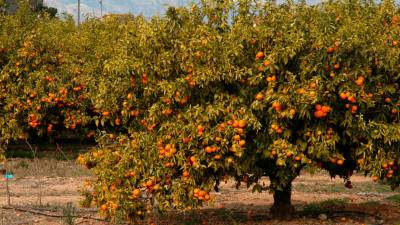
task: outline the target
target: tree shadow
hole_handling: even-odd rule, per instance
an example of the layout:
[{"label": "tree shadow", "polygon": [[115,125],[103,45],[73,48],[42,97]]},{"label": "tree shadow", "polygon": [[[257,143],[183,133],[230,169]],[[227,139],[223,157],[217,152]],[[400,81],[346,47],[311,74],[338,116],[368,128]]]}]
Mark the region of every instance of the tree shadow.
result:
[{"label": "tree shadow", "polygon": [[[389,204],[376,203],[372,204],[368,202],[356,204],[335,199],[317,203],[305,204],[295,204],[296,212],[291,219],[287,223],[303,224],[305,221],[309,224],[319,223],[323,220],[328,220],[332,222],[347,224],[350,221],[357,223],[375,224],[385,222],[391,223],[400,220],[400,215],[396,215],[391,218],[383,215],[387,208],[394,207]],[[279,221],[273,218],[269,212],[271,204],[260,205],[256,205],[240,203],[232,203],[224,206],[224,208],[204,208],[186,212],[171,211],[164,214],[160,217],[157,224],[169,224],[173,225],[177,224],[190,225],[207,225],[222,224],[226,225],[247,224],[277,224],[285,224],[285,222],[279,223]],[[327,217],[321,219],[322,213]],[[379,212],[372,210],[377,208]]]}]

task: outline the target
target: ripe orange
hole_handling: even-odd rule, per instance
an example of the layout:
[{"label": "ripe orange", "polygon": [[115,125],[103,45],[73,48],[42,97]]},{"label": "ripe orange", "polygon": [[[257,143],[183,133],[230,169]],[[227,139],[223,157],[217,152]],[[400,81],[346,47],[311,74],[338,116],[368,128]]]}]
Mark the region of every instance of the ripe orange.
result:
[{"label": "ripe orange", "polygon": [[153,186],[153,181],[152,180],[148,180],[146,183],[146,186],[149,187]]},{"label": "ripe orange", "polygon": [[276,111],[281,111],[282,107],[282,105],[278,102],[274,102],[273,101],[272,106]]},{"label": "ripe orange", "polygon": [[385,169],[388,169],[388,164],[386,163],[384,164],[383,165],[382,167]]},{"label": "ripe orange", "polygon": [[389,98],[385,98],[385,102],[388,103],[392,102],[391,98],[387,97]]},{"label": "ripe orange", "polygon": [[232,125],[234,128],[238,128],[239,126],[239,121],[235,120],[234,121]]},{"label": "ripe orange", "polygon": [[355,81],[356,85],[358,86],[362,86],[364,81],[362,78],[361,80],[359,79]]},{"label": "ripe orange", "polygon": [[378,176],[373,176],[371,177],[374,182],[378,181],[379,177],[378,179]]},{"label": "ripe orange", "polygon": [[240,141],[241,138],[240,135],[234,135],[233,139],[236,141]]},{"label": "ripe orange", "polygon": [[245,120],[239,120],[238,124],[239,128],[245,128],[247,124]]},{"label": "ripe orange", "polygon": [[334,69],[337,70],[340,68],[340,64],[338,63],[337,62],[334,66]]},{"label": "ripe orange", "polygon": [[339,160],[338,159],[336,163],[338,164],[336,165],[342,166],[344,162],[344,161],[340,159]]},{"label": "ripe orange", "polygon": [[105,111],[101,114],[105,117],[108,117],[110,114],[110,112],[106,111]]},{"label": "ripe orange", "polygon": [[141,192],[140,189],[135,189],[132,191],[132,195],[135,196],[139,196]]},{"label": "ripe orange", "polygon": [[347,93],[343,92],[341,93],[340,94],[340,98],[344,100],[347,99],[348,96]]},{"label": "ripe orange", "polygon": [[322,109],[321,110],[325,113],[329,113],[331,110],[332,109],[328,106],[322,106]]},{"label": "ripe orange", "polygon": [[184,137],[183,139],[183,143],[187,144],[188,143],[192,140],[191,139],[190,137]]},{"label": "ripe orange", "polygon": [[100,210],[102,211],[106,211],[107,210],[107,206],[108,205],[105,204],[101,205]]},{"label": "ripe orange", "polygon": [[262,93],[258,93],[256,96],[256,100],[258,101],[262,101],[264,99],[264,95]]},{"label": "ripe orange", "polygon": [[256,55],[256,59],[258,59],[259,60],[264,58],[265,56],[265,54],[264,53],[260,51],[260,53],[259,51]]},{"label": "ripe orange", "polygon": [[212,153],[213,151],[213,149],[209,146],[208,145],[205,149],[206,153]]},{"label": "ripe orange", "polygon": [[120,126],[121,124],[121,119],[120,118],[116,118],[115,121],[115,125]]},{"label": "ripe orange", "polygon": [[198,194],[200,197],[204,197],[207,193],[205,191],[201,190],[198,192]]},{"label": "ripe orange", "polygon": [[358,107],[354,105],[353,105],[351,109],[352,113],[356,113],[358,109]]},{"label": "ripe orange", "polygon": [[317,118],[323,118],[326,114],[321,110],[316,111],[314,112],[314,116]]},{"label": "ripe orange", "polygon": [[348,98],[348,102],[349,101],[352,103],[356,103],[356,98],[353,96],[349,96]]},{"label": "ripe orange", "polygon": [[329,53],[327,54],[332,54],[334,52],[334,48],[332,47],[328,47],[327,52]]},{"label": "ripe orange", "polygon": [[306,92],[305,89],[301,88],[297,90],[298,95],[299,94],[302,95]]},{"label": "ripe orange", "polygon": [[392,16],[392,21],[391,21],[393,25],[396,25],[398,23],[399,17],[397,15],[393,15],[395,16]]}]

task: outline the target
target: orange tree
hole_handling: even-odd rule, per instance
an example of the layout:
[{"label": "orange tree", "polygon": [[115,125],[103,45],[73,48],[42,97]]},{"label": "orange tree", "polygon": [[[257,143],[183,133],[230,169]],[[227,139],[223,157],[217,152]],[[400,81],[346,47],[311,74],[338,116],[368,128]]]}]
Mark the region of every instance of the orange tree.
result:
[{"label": "orange tree", "polygon": [[[41,137],[60,136],[59,131],[65,129],[87,131],[89,127],[84,126],[90,122],[90,102],[85,96],[85,85],[79,77],[81,60],[70,53],[76,53],[74,45],[70,44],[71,39],[76,33],[76,28],[72,19],[68,19],[64,21],[52,18],[45,14],[38,16],[38,14],[30,11],[26,5],[20,8],[16,15],[1,17],[1,27],[2,33],[0,45],[2,55],[0,63],[1,68],[0,83],[2,91],[1,96],[1,115],[0,119],[3,143],[20,139],[24,140],[28,138],[32,140]],[[80,46],[84,46],[83,42]]]},{"label": "orange tree", "polygon": [[[163,210],[172,208],[191,209],[213,201],[212,188],[217,189],[220,182],[234,177],[239,186],[242,181],[255,191],[269,191],[274,195],[273,216],[288,217],[293,210],[290,200],[292,182],[305,167],[326,169],[333,176],[344,177],[346,187],[352,187],[349,178],[354,171],[361,171],[371,176],[373,180],[387,182],[395,188],[400,182],[398,169],[400,129],[399,120],[399,38],[398,9],[390,1],[379,4],[352,1],[323,3],[315,6],[289,3],[277,6],[264,1],[240,1],[204,0],[199,5],[188,8],[170,8],[165,16],[150,18],[123,16],[109,16],[101,20],[89,20],[77,29],[71,20],[64,21],[35,15],[22,9],[16,16],[0,16],[0,68],[0,114],[1,142],[23,138],[27,138],[27,134],[52,134],[54,130],[69,129],[86,131],[97,126],[97,148],[78,158],[80,162],[93,170],[96,176],[87,198],[98,206],[106,217],[134,219],[148,215],[154,205]],[[265,175],[271,182],[266,185],[258,181]]]},{"label": "orange tree", "polygon": [[[88,71],[96,71],[96,75],[87,73],[89,94],[97,113],[93,118],[101,129],[98,136],[99,148],[79,157],[79,161],[95,172],[96,179],[92,184],[92,193],[89,197],[107,217],[116,218],[120,217],[133,219],[147,215],[155,204],[160,209],[191,209],[213,200],[211,190],[218,187],[219,182],[233,177],[238,183],[245,182],[256,191],[268,190],[274,195],[273,216],[287,217],[294,211],[290,201],[292,182],[305,167],[326,169],[332,177],[339,176],[345,179],[345,187],[352,188],[349,178],[354,171],[361,171],[372,176],[373,181],[381,180],[397,187],[400,182],[398,168],[400,132],[399,117],[399,32],[397,9],[390,1],[378,4],[353,1],[324,3],[315,6],[289,3],[278,6],[267,3],[245,1],[235,4],[224,1],[202,1],[202,5],[189,8],[169,9],[164,17],[155,17],[149,20],[139,17],[121,22],[112,18],[99,22],[85,24],[89,36],[94,35],[107,42],[95,49],[93,55],[106,57],[101,66],[90,65]],[[269,177],[270,183],[266,186],[258,182],[263,175]]]}]

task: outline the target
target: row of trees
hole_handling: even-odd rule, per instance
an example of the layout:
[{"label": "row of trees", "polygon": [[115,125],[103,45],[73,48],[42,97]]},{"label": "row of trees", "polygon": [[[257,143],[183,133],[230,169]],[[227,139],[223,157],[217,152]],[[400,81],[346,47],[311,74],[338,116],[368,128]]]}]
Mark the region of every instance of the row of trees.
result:
[{"label": "row of trees", "polygon": [[[396,188],[400,182],[399,169],[400,129],[399,118],[400,102],[399,33],[398,8],[388,0],[382,3],[352,1],[323,3],[313,6],[290,2],[277,6],[273,3],[261,1],[210,1],[184,8],[170,8],[164,16],[151,18],[110,16],[102,20],[92,19],[77,27],[73,21],[38,17],[27,11],[11,16],[0,16],[0,121],[2,146],[13,140],[55,135],[62,130],[68,129],[89,137],[96,136],[98,147],[77,159],[84,165],[93,170],[96,177],[90,186],[91,194],[87,196],[107,217],[135,219],[146,216],[155,205],[160,209],[191,209],[213,200],[212,190],[217,188],[220,181],[232,178],[256,191],[269,191],[274,195],[273,216],[287,217],[294,211],[290,201],[292,182],[305,167],[326,169],[332,177],[339,176],[345,179],[347,187],[351,188],[350,176],[355,171],[361,171]],[[269,177],[270,183],[266,185],[258,182],[263,175]]]},{"label": "row of trees", "polygon": [[0,13],[7,14],[15,14],[18,10],[20,6],[20,5],[24,5],[21,7],[28,7],[33,11],[39,13],[46,13],[52,17],[55,17],[58,11],[56,8],[46,6],[43,2],[43,0],[0,0]]}]

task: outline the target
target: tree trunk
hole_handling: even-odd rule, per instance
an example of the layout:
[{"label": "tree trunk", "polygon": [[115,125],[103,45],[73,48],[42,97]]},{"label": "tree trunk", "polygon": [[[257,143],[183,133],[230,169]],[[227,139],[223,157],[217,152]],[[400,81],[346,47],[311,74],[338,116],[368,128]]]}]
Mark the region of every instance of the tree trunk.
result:
[{"label": "tree trunk", "polygon": [[277,190],[275,191],[273,195],[274,199],[274,203],[271,209],[271,213],[273,217],[273,218],[280,219],[288,219],[292,218],[295,211],[295,210],[291,203],[291,192],[292,184],[290,183],[289,185],[282,190],[281,191]]}]

